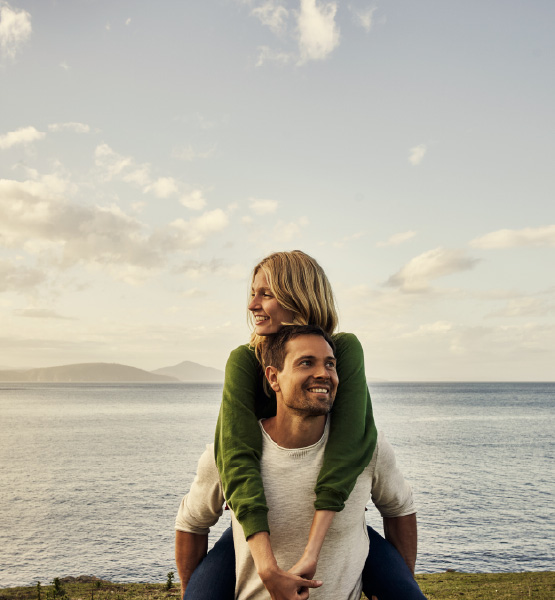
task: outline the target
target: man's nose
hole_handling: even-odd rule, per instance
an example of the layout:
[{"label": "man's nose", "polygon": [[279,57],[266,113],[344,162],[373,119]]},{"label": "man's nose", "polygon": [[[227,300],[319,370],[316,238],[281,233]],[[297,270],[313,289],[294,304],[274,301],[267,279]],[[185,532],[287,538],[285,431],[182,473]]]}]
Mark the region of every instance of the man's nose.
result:
[{"label": "man's nose", "polygon": [[322,365],[316,365],[315,374],[314,372],[314,377],[320,379],[330,379],[330,373],[328,369],[325,364],[320,364]]}]

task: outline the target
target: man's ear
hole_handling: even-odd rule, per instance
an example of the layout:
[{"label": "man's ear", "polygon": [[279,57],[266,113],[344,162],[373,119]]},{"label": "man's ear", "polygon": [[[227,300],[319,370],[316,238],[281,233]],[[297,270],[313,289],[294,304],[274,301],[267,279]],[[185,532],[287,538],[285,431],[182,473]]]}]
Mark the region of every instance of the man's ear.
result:
[{"label": "man's ear", "polygon": [[265,371],[265,375],[269,383],[271,388],[277,393],[280,389],[277,377],[278,372],[276,368],[272,366],[268,366]]}]

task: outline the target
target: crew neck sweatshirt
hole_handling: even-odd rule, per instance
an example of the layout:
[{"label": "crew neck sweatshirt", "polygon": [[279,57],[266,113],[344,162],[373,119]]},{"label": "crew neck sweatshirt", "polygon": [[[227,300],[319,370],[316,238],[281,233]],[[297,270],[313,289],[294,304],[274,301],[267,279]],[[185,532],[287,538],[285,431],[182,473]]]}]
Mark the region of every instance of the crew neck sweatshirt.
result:
[{"label": "crew neck sweatshirt", "polygon": [[[358,478],[343,510],[335,516],[322,547],[315,578],[324,581],[323,587],[311,590],[310,596],[316,600],[359,600],[362,588],[361,575],[369,548],[369,543],[365,519],[365,507],[370,498],[384,517],[404,516],[415,512],[411,489],[396,466],[393,449],[380,432],[376,450],[370,463]],[[310,446],[296,449],[282,448],[274,442],[260,424],[262,443],[261,472],[269,508],[268,516],[272,546],[278,565],[285,570],[291,568],[300,558],[305,548],[313,516],[315,495],[314,487],[323,462],[332,419],[328,418],[322,439]],[[215,462],[213,446],[209,445],[200,460],[196,477],[189,493],[183,498],[176,520],[176,530],[205,535],[222,513],[224,499],[223,488]],[[236,559],[236,600],[269,600],[269,595],[258,575],[240,524],[232,510],[232,522]]]}]

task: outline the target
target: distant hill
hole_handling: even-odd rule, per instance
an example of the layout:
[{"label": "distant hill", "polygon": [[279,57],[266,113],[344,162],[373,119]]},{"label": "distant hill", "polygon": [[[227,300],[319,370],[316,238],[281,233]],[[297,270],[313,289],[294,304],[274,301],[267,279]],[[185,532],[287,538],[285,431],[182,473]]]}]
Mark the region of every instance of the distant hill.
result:
[{"label": "distant hill", "polygon": [[117,383],[169,383],[178,381],[175,377],[153,373],[125,365],[110,363],[85,363],[46,368],[24,370],[0,371],[0,381],[8,382],[50,382]]},{"label": "distant hill", "polygon": [[174,377],[184,382],[207,382],[222,383],[224,379],[224,372],[215,368],[207,367],[191,361],[184,361],[174,366],[158,369],[151,372],[155,374]]}]

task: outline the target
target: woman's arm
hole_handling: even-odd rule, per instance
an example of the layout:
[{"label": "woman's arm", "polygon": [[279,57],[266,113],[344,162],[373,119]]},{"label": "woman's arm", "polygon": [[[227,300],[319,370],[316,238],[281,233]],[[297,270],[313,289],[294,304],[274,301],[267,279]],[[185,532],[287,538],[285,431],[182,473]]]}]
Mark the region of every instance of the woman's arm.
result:
[{"label": "woman's arm", "polygon": [[341,333],[334,336],[336,347],[337,368],[339,384],[331,415],[330,433],[324,456],[324,462],[317,480],[315,508],[321,510],[341,511],[352,490],[360,473],[370,463],[377,441],[377,432],[373,417],[370,395],[367,386],[362,346],[354,334]]},{"label": "woman's arm", "polygon": [[[223,396],[215,434],[215,456],[226,500],[242,527],[246,538],[260,531],[269,532],[267,515],[268,511],[260,471],[260,462],[262,439],[256,411],[259,407],[264,412],[264,416],[271,416],[271,401],[263,394],[261,369],[253,351],[246,345],[236,349],[231,353],[226,366]],[[273,411],[275,415],[275,399]]]}]

